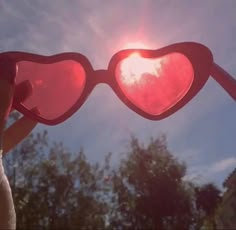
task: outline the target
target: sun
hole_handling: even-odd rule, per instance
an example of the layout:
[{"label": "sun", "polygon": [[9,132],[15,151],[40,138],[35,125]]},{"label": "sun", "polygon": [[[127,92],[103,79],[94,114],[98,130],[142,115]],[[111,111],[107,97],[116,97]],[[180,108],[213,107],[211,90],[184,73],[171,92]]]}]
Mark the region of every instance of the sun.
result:
[{"label": "sun", "polygon": [[[144,83],[145,81],[145,75],[150,75],[158,77],[161,75],[159,74],[162,64],[163,59],[154,59],[146,58],[142,57],[140,53],[135,51],[135,52],[131,53],[129,57],[125,58],[120,64],[119,68],[120,74],[121,79],[124,84],[129,85]],[[125,49],[152,49],[146,44],[142,42],[138,41],[136,42],[131,42],[127,43],[122,47]]]},{"label": "sun", "polygon": [[122,82],[126,84],[127,85],[131,85],[142,82],[141,81],[141,80],[146,80],[144,79],[143,78],[145,74],[153,75],[154,76],[159,77],[159,73],[162,64],[161,59],[152,59],[144,58],[137,52],[135,52],[121,62],[120,67],[120,73]]}]

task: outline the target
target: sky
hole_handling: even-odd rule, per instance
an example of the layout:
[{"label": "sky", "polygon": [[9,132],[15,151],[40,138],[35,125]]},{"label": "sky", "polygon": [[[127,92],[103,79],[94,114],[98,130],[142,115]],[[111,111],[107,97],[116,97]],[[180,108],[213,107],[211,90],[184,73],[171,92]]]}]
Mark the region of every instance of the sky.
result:
[{"label": "sky", "polygon": [[[82,1],[70,0],[59,0],[55,1],[41,0],[0,0],[0,52],[11,51],[22,51],[47,55],[65,52],[78,52],[84,54],[90,61],[95,69],[106,68],[111,57],[129,43],[139,42],[145,44],[153,49],[157,49],[176,42],[192,41],[202,43],[211,49],[216,62],[236,78],[236,0],[128,0],[86,0]],[[130,135],[135,135],[140,141],[145,143],[152,137],[156,138],[163,134],[167,135],[168,145],[174,156],[187,163],[188,167],[187,178],[192,179],[198,183],[213,182],[220,186],[229,174],[236,166],[236,109],[235,102],[211,77],[202,90],[183,108],[169,117],[159,121],[150,121],[136,114],[123,104],[107,85],[98,85],[80,110],[69,119],[61,124],[56,126],[37,125],[36,131],[47,129],[52,140],[62,141],[69,150],[78,151],[82,146],[88,159],[92,161],[101,161],[108,152],[113,152],[113,163],[118,163],[127,146]]]}]

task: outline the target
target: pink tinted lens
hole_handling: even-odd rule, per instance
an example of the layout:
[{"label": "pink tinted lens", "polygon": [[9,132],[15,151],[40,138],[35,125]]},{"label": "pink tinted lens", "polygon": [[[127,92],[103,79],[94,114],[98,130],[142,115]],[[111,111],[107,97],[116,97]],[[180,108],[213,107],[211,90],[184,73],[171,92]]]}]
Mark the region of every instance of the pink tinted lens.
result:
[{"label": "pink tinted lens", "polygon": [[187,57],[180,53],[173,53],[157,58],[144,58],[138,53],[134,53],[123,60],[117,65],[115,73],[117,82],[125,96],[138,108],[151,115],[159,115],[171,108],[173,106],[186,95],[193,81],[194,75],[193,67]]},{"label": "pink tinted lens", "polygon": [[25,108],[35,111],[41,117],[47,120],[52,120],[56,119],[60,117],[72,107],[77,101],[80,97],[85,87],[86,75],[82,65],[77,62],[70,60],[62,61],[50,64],[42,64],[26,61],[22,61],[17,63],[18,67],[18,71],[16,79],[16,85],[26,80],[29,81],[32,88],[32,92],[26,100],[22,103]]}]

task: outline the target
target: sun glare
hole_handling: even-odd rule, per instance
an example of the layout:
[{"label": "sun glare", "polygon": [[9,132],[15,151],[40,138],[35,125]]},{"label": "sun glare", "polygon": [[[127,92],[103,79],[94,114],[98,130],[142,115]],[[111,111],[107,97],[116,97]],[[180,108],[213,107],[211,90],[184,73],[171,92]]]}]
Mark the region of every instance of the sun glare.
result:
[{"label": "sun glare", "polygon": [[150,47],[149,47],[143,43],[141,42],[129,42],[131,43],[127,43],[126,46],[125,44],[123,48],[126,49],[150,49]]},{"label": "sun glare", "polygon": [[154,76],[159,77],[159,72],[161,68],[161,59],[151,59],[143,58],[138,52],[131,54],[129,57],[122,61],[121,65],[120,66],[120,70],[123,82],[128,85],[137,83],[146,79],[142,79],[145,74],[153,75]]}]

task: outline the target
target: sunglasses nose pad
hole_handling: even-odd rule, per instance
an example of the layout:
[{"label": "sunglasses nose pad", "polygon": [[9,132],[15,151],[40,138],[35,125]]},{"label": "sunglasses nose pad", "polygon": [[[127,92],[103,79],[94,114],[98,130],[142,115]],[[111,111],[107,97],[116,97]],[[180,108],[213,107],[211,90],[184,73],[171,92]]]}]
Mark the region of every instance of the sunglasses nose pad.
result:
[{"label": "sunglasses nose pad", "polygon": [[22,82],[17,85],[16,84],[14,95],[14,101],[18,103],[22,103],[23,102],[29,97],[33,94],[33,87],[30,81],[28,80],[26,80]]}]

